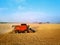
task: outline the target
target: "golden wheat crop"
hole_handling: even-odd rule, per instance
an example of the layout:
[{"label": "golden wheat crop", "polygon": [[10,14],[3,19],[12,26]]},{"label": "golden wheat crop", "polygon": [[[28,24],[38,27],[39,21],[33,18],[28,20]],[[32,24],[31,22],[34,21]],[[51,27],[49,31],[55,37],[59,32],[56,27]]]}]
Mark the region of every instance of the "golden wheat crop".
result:
[{"label": "golden wheat crop", "polygon": [[[35,29],[36,32],[34,33],[18,33],[20,34],[12,33],[7,33],[10,32],[13,30],[12,25],[16,25],[14,24],[0,24],[0,45],[60,45],[60,24],[29,24],[31,28]],[[7,34],[2,34],[2,33],[6,33]]]}]

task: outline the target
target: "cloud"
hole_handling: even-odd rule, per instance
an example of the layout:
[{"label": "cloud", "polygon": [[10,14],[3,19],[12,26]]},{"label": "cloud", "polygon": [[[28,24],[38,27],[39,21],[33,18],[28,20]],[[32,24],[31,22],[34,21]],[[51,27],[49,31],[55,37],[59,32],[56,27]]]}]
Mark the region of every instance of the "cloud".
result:
[{"label": "cloud", "polygon": [[41,18],[46,17],[43,15],[46,15],[40,12],[36,12],[30,11],[27,12],[17,12],[10,15],[4,17],[3,20],[3,21],[14,22],[33,22],[37,21]]},{"label": "cloud", "polygon": [[26,0],[10,0],[16,3],[22,3],[26,2]]},{"label": "cloud", "polygon": [[17,2],[23,2],[27,0],[25,0],[13,0]]},{"label": "cloud", "polygon": [[28,7],[20,5],[17,7],[17,11],[22,11],[20,12],[24,11],[22,12],[26,11],[24,12],[28,11],[32,11],[34,9],[32,7]]},{"label": "cloud", "polygon": [[9,8],[0,8],[0,10],[7,10]]},{"label": "cloud", "polygon": [[0,15],[5,14],[3,12],[9,9],[7,8],[0,8]]},{"label": "cloud", "polygon": [[48,14],[44,12],[31,11],[22,12],[16,11],[18,12],[15,12],[11,14],[4,16],[0,16],[0,21],[7,22],[36,22],[37,20],[37,22],[41,21],[44,22],[49,21],[49,22],[53,20],[54,22],[55,20],[55,19],[52,15],[52,17]]},{"label": "cloud", "polygon": [[18,10],[24,10],[25,8],[26,7],[20,6],[18,6]]}]

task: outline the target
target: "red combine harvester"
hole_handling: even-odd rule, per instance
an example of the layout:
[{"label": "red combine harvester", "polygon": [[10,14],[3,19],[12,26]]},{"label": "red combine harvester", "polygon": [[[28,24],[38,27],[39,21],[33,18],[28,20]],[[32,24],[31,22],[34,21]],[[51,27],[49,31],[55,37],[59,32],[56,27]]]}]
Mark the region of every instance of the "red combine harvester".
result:
[{"label": "red combine harvester", "polygon": [[15,33],[25,33],[26,30],[27,32],[28,34],[30,29],[33,33],[34,32],[36,31],[28,27],[30,26],[26,24],[20,24],[22,25],[17,25],[13,26],[15,25],[11,26],[15,28],[14,29]]}]

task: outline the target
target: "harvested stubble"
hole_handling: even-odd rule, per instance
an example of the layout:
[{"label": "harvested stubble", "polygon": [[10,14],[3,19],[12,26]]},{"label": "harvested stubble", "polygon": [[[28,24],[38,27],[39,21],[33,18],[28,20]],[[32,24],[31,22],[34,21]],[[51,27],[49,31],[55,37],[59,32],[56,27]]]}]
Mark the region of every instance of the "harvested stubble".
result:
[{"label": "harvested stubble", "polygon": [[[1,34],[0,37],[0,45],[60,45],[60,24],[30,24],[30,28],[31,27],[37,31],[34,33],[21,33],[19,34],[13,33]],[[0,24],[0,33],[1,31],[2,30],[7,29],[9,31],[13,29],[11,26],[14,24]]]}]

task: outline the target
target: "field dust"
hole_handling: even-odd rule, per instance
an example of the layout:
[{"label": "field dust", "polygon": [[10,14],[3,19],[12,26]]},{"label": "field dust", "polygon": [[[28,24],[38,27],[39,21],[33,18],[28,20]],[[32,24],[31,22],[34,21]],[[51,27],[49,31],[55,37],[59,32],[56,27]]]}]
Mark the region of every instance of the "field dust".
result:
[{"label": "field dust", "polygon": [[[34,33],[20,33],[18,34],[14,33],[10,33],[14,28],[11,26],[16,24],[0,24],[0,45],[60,45],[60,24],[29,24],[31,28],[35,29],[36,32]],[[6,34],[3,34],[4,33]]]}]

